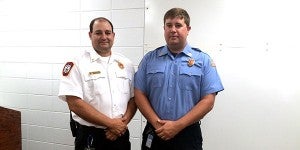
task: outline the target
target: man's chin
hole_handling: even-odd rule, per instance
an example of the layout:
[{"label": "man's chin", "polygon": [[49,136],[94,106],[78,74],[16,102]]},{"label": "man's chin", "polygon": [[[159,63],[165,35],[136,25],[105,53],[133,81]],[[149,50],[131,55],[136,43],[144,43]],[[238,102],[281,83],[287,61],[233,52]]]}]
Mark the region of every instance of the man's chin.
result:
[{"label": "man's chin", "polygon": [[176,41],[170,41],[169,40],[168,45],[178,45],[180,43]]},{"label": "man's chin", "polygon": [[100,45],[99,49],[103,50],[107,50],[111,48],[107,45],[103,46],[105,45],[101,46]]}]

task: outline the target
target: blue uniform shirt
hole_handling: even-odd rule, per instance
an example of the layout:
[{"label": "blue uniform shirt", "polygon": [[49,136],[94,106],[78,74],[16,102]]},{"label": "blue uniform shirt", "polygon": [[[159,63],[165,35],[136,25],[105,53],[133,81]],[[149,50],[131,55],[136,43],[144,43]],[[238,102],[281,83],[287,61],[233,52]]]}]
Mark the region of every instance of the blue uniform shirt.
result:
[{"label": "blue uniform shirt", "polygon": [[198,49],[192,48],[187,44],[183,51],[175,57],[172,55],[166,46],[160,47],[146,54],[142,60],[136,73],[135,76],[134,86],[145,94],[155,112],[161,119],[168,120],[177,120],[187,113],[206,95],[218,92],[224,89],[216,69],[210,57]]}]

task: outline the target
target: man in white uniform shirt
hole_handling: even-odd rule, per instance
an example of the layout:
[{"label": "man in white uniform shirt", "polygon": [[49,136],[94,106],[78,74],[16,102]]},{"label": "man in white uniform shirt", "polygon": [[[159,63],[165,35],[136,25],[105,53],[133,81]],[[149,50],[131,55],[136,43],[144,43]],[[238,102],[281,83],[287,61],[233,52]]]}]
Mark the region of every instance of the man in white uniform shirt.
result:
[{"label": "man in white uniform shirt", "polygon": [[127,125],[135,114],[137,108],[133,99],[133,90],[134,68],[132,62],[122,55],[111,51],[113,44],[115,35],[112,24],[108,19],[101,17],[92,20],[90,24],[90,29],[89,36],[94,50],[90,50],[86,51],[80,56],[71,61],[66,63],[62,73],[63,75],[60,83],[59,98],[67,102],[69,108],[72,112],[72,117],[76,122],[76,127],[75,150],[97,149],[122,150],[130,150],[129,132],[127,126]]}]

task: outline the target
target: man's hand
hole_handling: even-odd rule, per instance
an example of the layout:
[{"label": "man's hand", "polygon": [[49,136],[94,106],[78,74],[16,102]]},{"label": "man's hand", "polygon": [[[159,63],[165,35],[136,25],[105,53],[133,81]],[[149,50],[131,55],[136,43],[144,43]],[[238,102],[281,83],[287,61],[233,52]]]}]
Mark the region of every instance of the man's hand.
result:
[{"label": "man's hand", "polygon": [[113,133],[109,130],[105,130],[105,132],[106,138],[112,141],[114,141],[119,137]]},{"label": "man's hand", "polygon": [[[127,129],[126,120],[128,118],[124,117],[122,118],[116,119],[112,119],[117,121],[115,122],[119,125],[120,125],[118,129],[118,127],[114,128],[109,128],[106,130],[105,131],[106,138],[112,141],[116,140],[118,137],[124,135]],[[122,123],[123,123],[124,125],[125,123],[125,129],[122,124]],[[121,120],[122,122],[121,124],[119,121]]]},{"label": "man's hand", "polygon": [[127,130],[127,126],[126,123],[123,122],[127,119],[125,118],[114,118],[116,119],[112,119],[111,125],[108,128],[109,131],[118,136],[119,136],[123,135],[126,131]]},{"label": "man's hand", "polygon": [[181,128],[178,126],[177,126],[176,122],[167,120],[158,120],[157,122],[162,125],[161,127],[155,130],[156,134],[162,139],[165,140],[169,140],[171,139],[181,131]]}]

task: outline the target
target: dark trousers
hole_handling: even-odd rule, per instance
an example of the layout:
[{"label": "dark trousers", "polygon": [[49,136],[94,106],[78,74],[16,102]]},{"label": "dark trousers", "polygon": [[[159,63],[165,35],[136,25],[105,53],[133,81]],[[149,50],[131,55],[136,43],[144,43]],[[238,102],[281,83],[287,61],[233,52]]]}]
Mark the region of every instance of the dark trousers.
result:
[{"label": "dark trousers", "polygon": [[[142,150],[202,150],[202,135],[199,122],[187,127],[180,132],[173,138],[169,140],[166,141],[161,139],[161,138],[156,135],[153,126],[149,123],[147,123],[143,133]],[[150,135],[150,140],[153,136],[152,143],[149,139],[149,133]],[[149,146],[147,148],[146,144],[147,145]],[[150,149],[149,145],[151,145]]]},{"label": "dark trousers", "polygon": [[129,131],[127,130],[125,134],[122,136],[118,137],[115,141],[111,141],[107,139],[106,138],[104,129],[100,129],[98,128],[79,125],[78,132],[78,133],[75,139],[75,150],[84,150],[87,148],[93,149],[96,150],[130,150],[131,148],[131,144],[129,140]]}]

